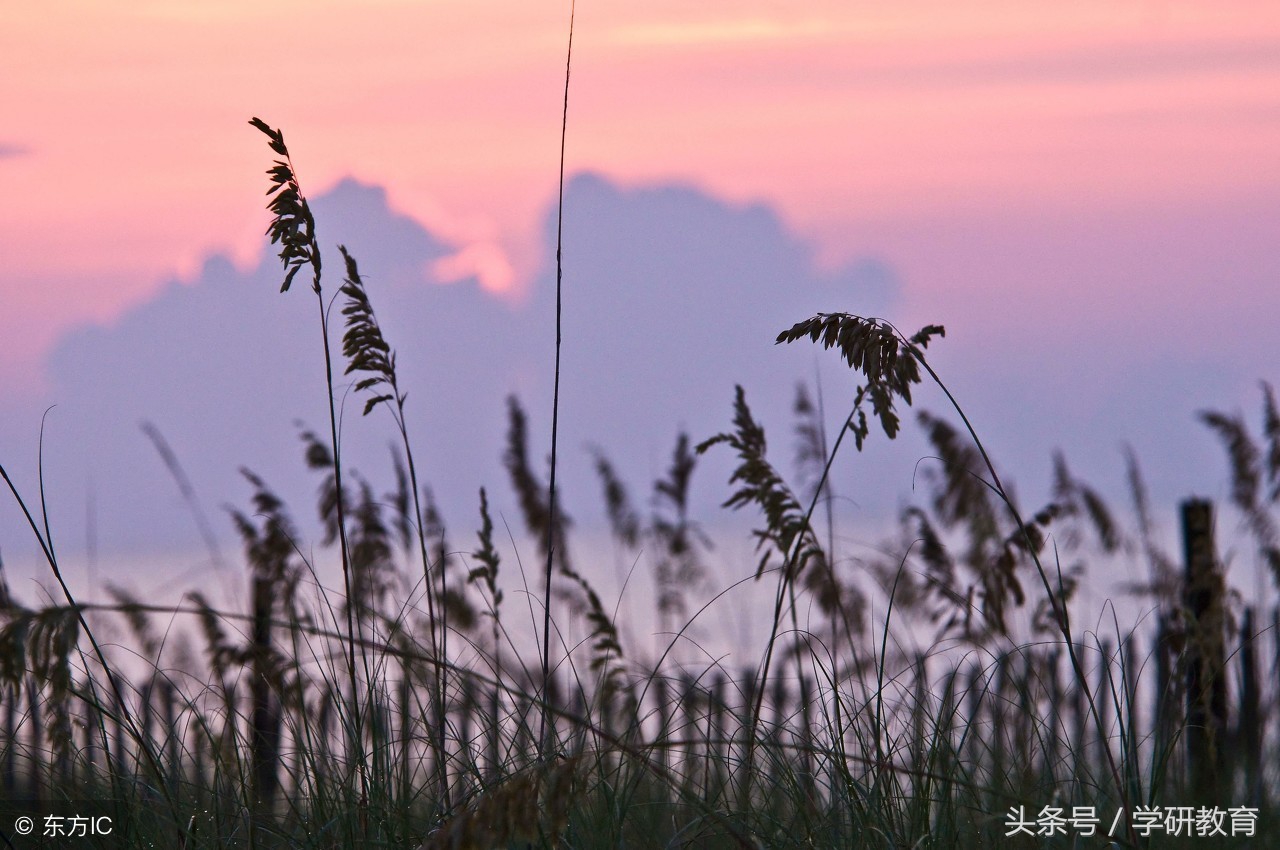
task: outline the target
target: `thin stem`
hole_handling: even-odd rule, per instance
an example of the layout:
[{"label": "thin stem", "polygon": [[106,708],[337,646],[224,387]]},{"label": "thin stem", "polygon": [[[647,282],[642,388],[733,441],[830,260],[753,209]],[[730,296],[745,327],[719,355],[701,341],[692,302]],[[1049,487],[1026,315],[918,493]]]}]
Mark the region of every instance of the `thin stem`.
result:
[{"label": "thin stem", "polygon": [[[319,272],[317,268],[315,287],[320,309],[330,426],[336,500],[335,508],[345,592],[347,599],[348,656],[347,660],[355,709],[355,725],[357,740],[361,739],[361,715],[356,697],[359,686],[355,656],[358,612],[354,595],[348,544],[337,423],[337,418],[327,314],[319,286]],[[362,770],[362,784],[364,779]]]},{"label": "thin stem", "polygon": [[545,759],[546,754],[549,715],[545,704],[550,694],[550,632],[551,584],[556,543],[557,511],[556,482],[559,397],[562,332],[562,283],[563,275],[562,252],[565,156],[574,17],[577,3],[573,1],[571,8],[566,64],[559,161],[556,256],[556,330],[548,513],[548,541],[545,571],[542,664],[542,695],[544,702],[539,743],[539,755]]},{"label": "thin stem", "polygon": [[[397,401],[396,423],[400,431],[405,452],[415,513],[415,523],[421,556],[428,606],[432,648],[433,653],[442,661],[447,658],[447,615],[444,596],[447,592],[446,571],[441,563],[441,595],[439,637],[437,639],[437,620],[434,589],[430,576],[430,563],[425,538],[416,469],[405,425],[403,403],[404,396],[400,394],[393,375],[391,385]],[[437,725],[436,735],[438,780],[440,784],[444,813],[450,812],[452,808],[446,760],[446,667],[437,667],[436,701]]]}]

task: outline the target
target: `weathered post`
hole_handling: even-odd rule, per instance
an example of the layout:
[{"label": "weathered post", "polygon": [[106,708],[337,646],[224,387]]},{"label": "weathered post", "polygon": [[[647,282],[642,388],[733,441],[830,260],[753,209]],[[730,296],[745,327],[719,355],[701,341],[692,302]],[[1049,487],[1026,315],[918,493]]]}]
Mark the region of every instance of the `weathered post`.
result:
[{"label": "weathered post", "polygon": [[1261,693],[1261,680],[1258,655],[1256,644],[1255,613],[1253,606],[1245,610],[1240,632],[1239,660],[1240,670],[1240,696],[1236,732],[1233,738],[1232,756],[1240,759],[1244,764],[1246,786],[1251,806],[1260,793],[1259,772],[1263,740]]},{"label": "weathered post", "polygon": [[1111,673],[1111,667],[1114,651],[1110,639],[1102,639],[1099,645],[1099,663],[1098,676],[1094,691],[1094,702],[1097,714],[1097,725],[1096,760],[1093,764],[1095,770],[1101,772],[1110,761],[1112,722],[1110,714],[1116,700]]},{"label": "weathered post", "polygon": [[278,786],[278,765],[281,731],[281,718],[273,703],[271,690],[272,674],[270,670],[273,592],[273,582],[265,578],[255,578],[253,584],[253,614],[251,656],[251,737],[252,787],[254,803],[269,812],[273,804]]},{"label": "weathered post", "polygon": [[1188,765],[1193,792],[1199,797],[1199,804],[1218,800],[1219,796],[1227,707],[1225,668],[1225,585],[1217,560],[1214,538],[1212,502],[1192,498],[1182,503],[1181,512],[1185,564],[1184,603],[1187,614],[1186,672]]},{"label": "weathered post", "polygon": [[[398,742],[398,768],[401,799],[409,799],[413,791],[412,750],[414,736],[415,718],[413,710],[413,692],[410,666],[407,662],[401,667],[401,678],[397,686]],[[474,687],[470,680],[464,679],[462,684],[465,708],[464,719],[470,718],[474,702]],[[470,741],[470,735],[466,733],[459,737],[464,741]]]},{"label": "weathered post", "polygon": [[39,801],[43,800],[44,778],[48,772],[41,756],[44,738],[43,710],[40,699],[38,680],[33,675],[26,678],[27,708],[29,722],[31,743],[29,748],[30,794],[32,800]]},{"label": "weathered post", "polygon": [[1153,704],[1153,723],[1155,735],[1155,745],[1157,754],[1163,756],[1165,749],[1173,738],[1173,731],[1176,727],[1181,699],[1177,697],[1171,661],[1171,630],[1168,613],[1162,611],[1157,616],[1156,638],[1153,651],[1155,656],[1156,682]]},{"label": "weathered post", "polygon": [[1047,709],[1046,728],[1050,731],[1046,737],[1046,772],[1056,779],[1062,772],[1060,765],[1060,754],[1063,736],[1067,731],[1059,726],[1065,716],[1063,687],[1060,676],[1061,650],[1056,648],[1049,652],[1046,660],[1045,671],[1047,695]]},{"label": "weathered post", "polygon": [[669,696],[667,680],[656,670],[650,684],[657,717],[657,728],[654,739],[654,759],[665,771],[668,766],[675,766],[679,761],[670,746],[672,709]]},{"label": "weathered post", "polygon": [[17,794],[18,786],[17,776],[18,728],[17,718],[18,714],[18,700],[20,696],[20,685],[14,684],[3,690],[4,702],[4,731],[3,756],[0,762],[0,791],[6,799],[11,799]]},{"label": "weathered post", "polygon": [[1139,665],[1137,661],[1137,639],[1132,632],[1123,640],[1122,671],[1124,691],[1123,711],[1127,728],[1127,734],[1122,743],[1125,748],[1124,757],[1129,764],[1139,765],[1139,741],[1145,736],[1140,729],[1140,708],[1138,704],[1138,679]]},{"label": "weathered post", "polygon": [[801,759],[801,781],[805,800],[811,804],[816,801],[815,752],[814,720],[812,704],[814,696],[813,685],[801,669],[798,688],[800,716],[799,744]]},{"label": "weathered post", "polygon": [[726,703],[725,698],[726,680],[723,674],[718,672],[713,679],[707,697],[708,706],[705,753],[706,757],[706,772],[704,784],[710,794],[718,794],[723,787],[726,777],[724,771],[730,757],[725,740],[726,733],[725,724]]}]

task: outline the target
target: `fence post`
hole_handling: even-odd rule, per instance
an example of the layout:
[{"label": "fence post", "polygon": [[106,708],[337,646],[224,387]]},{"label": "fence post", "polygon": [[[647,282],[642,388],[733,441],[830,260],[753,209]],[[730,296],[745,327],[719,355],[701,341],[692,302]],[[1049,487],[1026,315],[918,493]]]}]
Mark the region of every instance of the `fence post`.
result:
[{"label": "fence post", "polygon": [[1240,706],[1237,722],[1237,730],[1233,743],[1233,756],[1242,757],[1246,773],[1245,778],[1248,796],[1255,800],[1261,790],[1258,781],[1263,737],[1261,699],[1261,681],[1256,643],[1255,612],[1253,606],[1245,609],[1240,635]]},{"label": "fence post", "polygon": [[1110,760],[1111,748],[1111,735],[1113,723],[1111,712],[1116,700],[1111,672],[1114,649],[1110,639],[1102,639],[1099,644],[1099,664],[1097,681],[1094,692],[1094,703],[1097,714],[1097,724],[1096,761],[1091,762],[1091,768],[1098,771],[1101,776]]},{"label": "fence post", "polygon": [[[655,671],[651,681],[651,691],[657,717],[657,728],[654,740],[654,760],[662,767],[664,775],[669,768],[679,765],[679,760],[671,745],[672,729],[672,702],[670,697],[667,679],[659,671]],[[637,714],[642,716],[642,710],[637,707]]]},{"label": "fence post", "polygon": [[1122,642],[1121,671],[1123,679],[1124,697],[1122,708],[1127,728],[1127,735],[1122,742],[1125,761],[1135,766],[1139,764],[1139,742],[1146,739],[1147,735],[1140,728],[1141,722],[1141,714],[1138,702],[1138,682],[1139,664],[1137,660],[1137,650],[1138,642],[1134,633],[1130,632]]},{"label": "fence post", "polygon": [[801,783],[806,803],[812,806],[816,798],[815,758],[814,754],[815,746],[812,703],[814,697],[812,684],[802,669],[799,676],[798,691],[800,718],[799,743],[801,751]]},{"label": "fence post", "polygon": [[17,703],[20,697],[20,684],[12,684],[1,692],[4,699],[4,742],[2,764],[0,768],[0,791],[8,798],[13,798],[18,791],[17,770],[17,753],[19,748],[17,715],[18,711]]},{"label": "fence post", "polygon": [[1166,748],[1173,737],[1173,730],[1177,726],[1176,717],[1181,699],[1176,698],[1174,680],[1172,672],[1169,615],[1162,611],[1157,614],[1157,624],[1154,648],[1156,667],[1156,680],[1153,704],[1153,726],[1155,734],[1154,745],[1157,759],[1163,758]]},{"label": "fence post", "polygon": [[725,768],[729,761],[730,754],[726,738],[725,717],[726,709],[725,694],[727,685],[724,675],[718,672],[713,679],[711,687],[707,697],[708,703],[705,788],[709,789],[708,794],[711,799],[720,793],[727,778]]},{"label": "fence post", "polygon": [[[413,792],[413,772],[412,768],[414,731],[416,725],[413,710],[413,687],[410,667],[407,661],[401,668],[401,678],[398,684],[397,692],[399,771],[400,793],[403,799],[410,799]],[[470,679],[464,678],[462,684],[464,699],[464,722],[469,718],[474,705],[474,686]],[[460,736],[463,742],[469,742],[470,736],[465,732]]]},{"label": "fence post", "polygon": [[253,614],[250,659],[251,726],[250,743],[252,772],[251,781],[253,803],[269,813],[274,802],[278,785],[278,765],[281,734],[281,718],[273,705],[271,669],[272,633],[273,582],[265,578],[255,578],[253,582]]},{"label": "fence post", "polygon": [[[1088,786],[1092,781],[1092,771],[1089,760],[1088,730],[1091,720],[1086,696],[1087,682],[1087,672],[1076,678],[1072,670],[1072,675],[1068,677],[1070,712],[1072,716],[1072,744],[1068,745],[1067,751],[1072,763],[1069,767],[1075,783],[1074,794],[1081,799],[1089,792]],[[1083,660],[1087,657],[1085,644],[1076,642],[1075,649],[1077,657]]]},{"label": "fence post", "polygon": [[1056,783],[1063,772],[1060,763],[1060,757],[1062,738],[1066,733],[1064,722],[1066,711],[1063,696],[1063,686],[1060,678],[1061,650],[1056,648],[1047,653],[1045,670],[1047,697],[1045,772]]},{"label": "fence post", "polygon": [[30,741],[28,762],[30,766],[31,798],[36,801],[43,801],[43,790],[46,770],[42,755],[44,743],[43,707],[40,700],[39,681],[32,675],[26,678],[27,704],[30,730]]},{"label": "fence post", "polygon": [[1181,513],[1185,565],[1184,602],[1187,613],[1187,723],[1188,765],[1193,792],[1202,798],[1201,803],[1217,800],[1225,739],[1227,700],[1225,673],[1224,629],[1225,625],[1224,582],[1216,557],[1213,523],[1213,504],[1206,500],[1192,499],[1182,502]]}]

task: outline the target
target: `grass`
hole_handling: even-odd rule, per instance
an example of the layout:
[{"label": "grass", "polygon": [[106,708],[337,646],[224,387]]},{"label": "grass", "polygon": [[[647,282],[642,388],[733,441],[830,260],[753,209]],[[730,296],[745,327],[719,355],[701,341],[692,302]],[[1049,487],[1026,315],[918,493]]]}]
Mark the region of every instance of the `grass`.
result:
[{"label": "grass", "polygon": [[[822,408],[802,389],[795,408],[801,484],[789,483],[740,387],[730,429],[695,446],[681,434],[646,516],[602,454],[595,461],[616,546],[653,563],[655,621],[668,643],[655,659],[626,644],[624,628],[576,559],[555,484],[532,468],[525,410],[510,398],[504,460],[525,526],[546,563],[531,642],[503,593],[519,550],[498,540],[486,490],[479,490],[478,532],[470,548],[451,546],[428,489],[419,482],[395,360],[354,257],[341,247],[345,277],[335,296],[325,294],[316,225],[279,131],[254,118],[272,148],[270,234],[285,267],[284,291],[304,272],[317,299],[331,414],[328,438],[304,432],[304,461],[322,480],[318,505],[343,592],[325,592],[287,507],[264,480],[246,470],[252,508],[231,516],[244,548],[247,610],[216,609],[197,591],[176,606],[152,606],[118,592],[111,603],[78,601],[63,581],[42,496],[29,502],[0,470],[65,595],[60,604],[31,607],[0,593],[0,795],[11,810],[79,812],[91,803],[111,817],[112,834],[85,840],[95,846],[260,847],[1026,847],[1269,846],[1278,834],[1276,788],[1276,614],[1241,605],[1224,587],[1211,529],[1188,507],[1183,566],[1154,543],[1144,487],[1130,462],[1136,530],[1125,530],[1105,503],[1057,457],[1053,499],[1034,513],[1018,506],[961,407],[925,356],[945,331],[934,325],[908,336],[883,319],[824,313],[780,331],[778,343],[815,342],[843,357],[857,383],[853,404],[830,441]],[[838,453],[897,436],[919,386],[940,386],[960,424],[924,411],[916,415],[939,460],[926,474],[927,498],[902,512],[899,541],[855,568],[837,546],[829,472]],[[742,668],[689,652],[691,626],[713,620],[730,587],[702,600],[711,543],[688,510],[688,490],[701,453],[728,450],[738,458],[725,506],[758,514],[757,558],[741,579],[771,587],[758,663]],[[1234,503],[1249,542],[1280,577],[1275,506],[1280,499],[1280,416],[1267,386],[1259,439],[1238,416],[1204,415],[1232,459]],[[342,355],[366,416],[386,408],[397,438],[395,477],[388,492],[344,468],[338,436],[331,307],[341,298]],[[1124,558],[1149,564],[1152,583],[1139,590],[1153,614],[1142,628],[1081,629],[1073,605],[1086,569]],[[37,846],[15,835],[4,815],[0,827],[11,846]]]}]

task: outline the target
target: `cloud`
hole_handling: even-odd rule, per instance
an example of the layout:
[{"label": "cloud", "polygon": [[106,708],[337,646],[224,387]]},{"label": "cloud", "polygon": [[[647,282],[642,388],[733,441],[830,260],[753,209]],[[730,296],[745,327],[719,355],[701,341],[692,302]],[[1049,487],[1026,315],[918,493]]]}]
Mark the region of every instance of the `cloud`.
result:
[{"label": "cloud", "polygon": [[474,277],[485,290],[494,293],[510,293],[515,285],[515,272],[507,256],[500,246],[490,242],[476,242],[466,245],[456,252],[434,262],[429,273],[447,284]]},{"label": "cloud", "polygon": [[[625,189],[598,175],[578,175],[566,185],[561,419],[561,481],[568,507],[589,525],[598,491],[586,444],[602,446],[641,497],[665,468],[679,428],[700,440],[728,426],[734,383],[744,383],[767,421],[788,429],[795,382],[833,359],[772,343],[779,330],[819,310],[883,311],[899,286],[888,266],[869,259],[834,272],[818,271],[809,248],[766,205],[734,206],[692,187],[664,185]],[[98,533],[104,552],[198,545],[197,529],[159,457],[138,426],[153,422],[173,447],[205,505],[245,504],[250,490],[236,470],[251,467],[282,493],[298,519],[310,519],[317,480],[304,469],[298,423],[326,434],[328,418],[317,304],[308,285],[278,292],[282,274],[277,258],[266,254],[256,268],[240,272],[226,257],[212,257],[191,281],[173,281],[112,325],[85,327],[62,338],[48,362],[57,407],[45,441],[46,466],[67,540],[83,540],[84,496],[91,486],[97,495]],[[555,309],[555,267],[549,260],[521,305],[493,294],[476,279],[492,258],[463,251],[389,208],[384,190],[347,180],[312,202],[324,248],[343,243],[356,255],[386,336],[397,351],[417,460],[459,536],[474,523],[477,489],[507,493],[502,461],[508,394],[519,394],[529,414],[534,458],[549,444]],[[387,486],[392,425],[381,411],[366,419],[337,363],[343,449],[349,464],[380,487]],[[722,501],[729,457],[714,459],[699,489],[703,509]],[[335,250],[325,255],[325,294],[336,292],[342,267]],[[340,351],[340,303],[329,308],[333,352]],[[548,212],[544,256],[553,257],[554,215]],[[511,519],[519,515],[511,499],[494,498]],[[228,524],[214,520],[228,544]]]},{"label": "cloud", "polygon": [[[819,311],[845,310],[869,315],[882,314],[899,287],[887,265],[869,259],[831,273],[817,272],[809,247],[786,229],[767,205],[730,206],[693,188],[670,185],[623,189],[597,175],[579,175],[566,190],[565,220],[562,396],[570,440],[594,440],[616,449],[641,449],[649,464],[636,471],[652,478],[662,472],[677,427],[685,427],[698,439],[727,427],[734,383],[742,383],[764,411],[789,411],[797,379],[813,376],[816,358],[826,368],[834,358],[817,358],[813,349],[775,346],[777,332]],[[538,280],[530,312],[548,324],[554,314],[554,279],[548,271]],[[539,363],[551,363],[550,327],[546,327]],[[843,377],[833,365],[828,377],[839,386]],[[554,223],[549,219],[546,230],[550,242]]]},{"label": "cloud", "polygon": [[23,145],[9,142],[0,141],[0,159],[15,158],[30,155],[31,149]]}]

